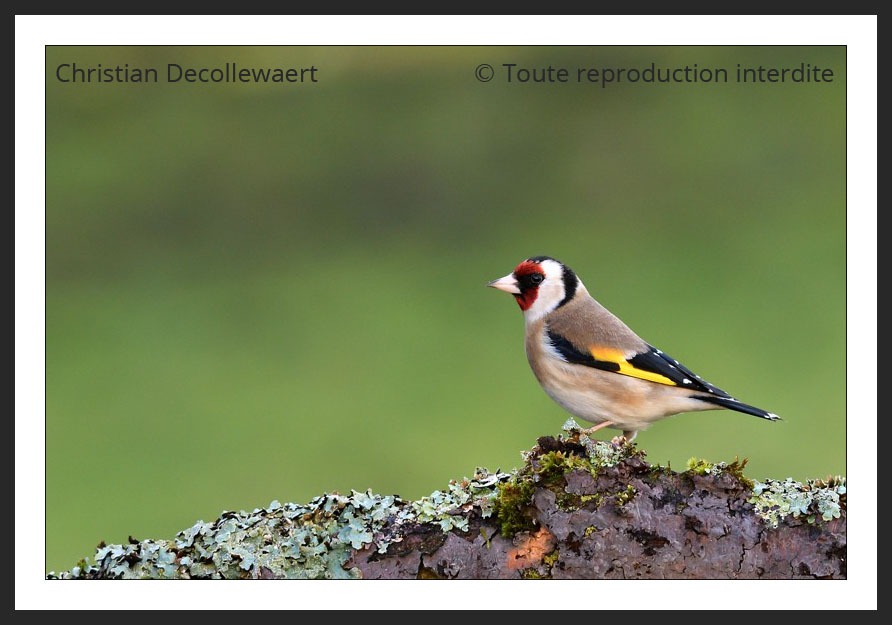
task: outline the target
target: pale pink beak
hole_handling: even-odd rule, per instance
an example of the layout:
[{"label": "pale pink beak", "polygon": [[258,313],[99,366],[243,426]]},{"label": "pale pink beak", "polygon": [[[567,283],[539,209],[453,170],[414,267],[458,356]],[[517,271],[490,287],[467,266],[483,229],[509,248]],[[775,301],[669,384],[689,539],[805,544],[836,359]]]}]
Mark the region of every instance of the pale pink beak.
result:
[{"label": "pale pink beak", "polygon": [[512,274],[510,274],[499,279],[487,283],[487,286],[501,290],[513,294],[520,294],[521,292],[516,279]]}]

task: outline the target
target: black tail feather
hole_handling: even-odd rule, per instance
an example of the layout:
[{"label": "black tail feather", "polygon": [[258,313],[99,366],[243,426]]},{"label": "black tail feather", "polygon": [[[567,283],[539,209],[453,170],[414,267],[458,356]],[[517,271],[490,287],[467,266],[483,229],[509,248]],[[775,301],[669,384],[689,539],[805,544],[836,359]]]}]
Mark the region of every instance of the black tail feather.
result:
[{"label": "black tail feather", "polygon": [[731,398],[712,396],[704,396],[696,396],[697,399],[729,409],[773,421],[782,420],[776,414],[768,412],[756,407],[743,403]]}]

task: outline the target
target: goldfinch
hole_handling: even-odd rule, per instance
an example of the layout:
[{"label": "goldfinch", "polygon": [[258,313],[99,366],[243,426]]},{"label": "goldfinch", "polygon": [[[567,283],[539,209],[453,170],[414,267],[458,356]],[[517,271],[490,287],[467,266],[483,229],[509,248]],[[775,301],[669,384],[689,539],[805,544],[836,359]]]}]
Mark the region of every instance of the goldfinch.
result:
[{"label": "goldfinch", "polygon": [[694,373],[670,356],[645,342],[624,323],[595,300],[575,273],[566,265],[550,257],[539,256],[525,259],[508,276],[489,282],[487,286],[511,293],[525,316],[525,350],[530,365],[537,380],[548,395],[568,412],[595,425],[585,432],[590,433],[606,427],[622,430],[624,437],[629,441],[657,420],[680,413],[724,408],[775,421],[779,419],[777,415],[739,401]]}]

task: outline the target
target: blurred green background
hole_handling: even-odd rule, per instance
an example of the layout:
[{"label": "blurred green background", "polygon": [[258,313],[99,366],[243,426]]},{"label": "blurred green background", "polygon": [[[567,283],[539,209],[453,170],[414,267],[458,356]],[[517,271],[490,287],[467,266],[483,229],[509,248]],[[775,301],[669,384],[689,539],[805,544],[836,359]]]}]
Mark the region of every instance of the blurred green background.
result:
[{"label": "blurred green background", "polygon": [[[538,436],[558,433],[567,415],[540,390],[523,355],[523,319],[511,297],[483,287],[527,256],[547,254],[565,261],[579,273],[593,295],[648,340],[739,398],[784,416],[778,424],[727,411],[673,417],[638,435],[651,461],[681,467],[691,455],[718,461],[748,456],[751,477],[805,478],[845,472],[845,49],[840,47],[213,48],[51,47],[47,49],[46,325],[47,569],[67,569],[102,541],[125,542],[128,536],[162,538],[225,509],[251,509],[275,500],[303,502],[324,491],[368,488],[415,499],[480,466],[513,468]],[[473,78],[478,63],[576,67],[642,67],[652,61],[663,66],[719,67],[824,65],[835,71],[833,84],[519,85]],[[146,66],[221,66],[229,60],[245,66],[319,67],[314,85],[191,84],[60,84],[53,74],[58,63]]]}]

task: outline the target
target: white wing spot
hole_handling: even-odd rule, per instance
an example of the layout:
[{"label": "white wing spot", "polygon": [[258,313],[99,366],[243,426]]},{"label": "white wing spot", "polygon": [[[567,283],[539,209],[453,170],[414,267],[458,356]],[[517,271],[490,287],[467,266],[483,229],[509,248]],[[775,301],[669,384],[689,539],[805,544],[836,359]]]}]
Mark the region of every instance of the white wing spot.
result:
[{"label": "white wing spot", "polygon": [[683,381],[684,384],[691,384],[691,380],[687,378],[684,378]]}]

